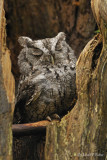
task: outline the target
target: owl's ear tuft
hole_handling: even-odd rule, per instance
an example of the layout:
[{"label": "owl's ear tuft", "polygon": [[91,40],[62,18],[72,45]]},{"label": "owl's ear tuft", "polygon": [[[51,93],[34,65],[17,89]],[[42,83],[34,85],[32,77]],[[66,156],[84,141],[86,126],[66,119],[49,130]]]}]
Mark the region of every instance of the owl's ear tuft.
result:
[{"label": "owl's ear tuft", "polygon": [[63,32],[59,32],[57,36],[58,38],[58,40],[63,41],[66,39],[66,34]]},{"label": "owl's ear tuft", "polygon": [[59,34],[58,32],[57,38],[57,42],[55,48],[57,51],[58,51],[62,50],[62,46],[63,48],[62,44],[64,40],[65,42],[66,36],[64,32],[60,32]]},{"label": "owl's ear tuft", "polygon": [[31,46],[32,42],[32,41],[33,40],[28,37],[22,37],[22,36],[18,38],[18,41],[19,43],[22,47]]}]

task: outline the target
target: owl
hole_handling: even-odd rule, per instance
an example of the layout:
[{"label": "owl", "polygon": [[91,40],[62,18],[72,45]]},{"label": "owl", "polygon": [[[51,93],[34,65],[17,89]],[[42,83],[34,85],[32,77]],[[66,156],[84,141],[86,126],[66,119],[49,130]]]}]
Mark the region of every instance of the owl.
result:
[{"label": "owl", "polygon": [[33,40],[27,37],[19,37],[18,41],[23,48],[20,53],[18,57],[18,64],[20,72],[20,77],[16,99],[15,114],[15,119],[16,123],[21,123],[34,122],[42,120],[44,120],[48,117],[53,117],[51,116],[57,115],[61,116],[66,113],[70,108],[72,102],[76,95],[76,86],[75,82],[76,76],[76,62],[77,60],[73,50],[71,48],[66,42],[66,38],[65,33],[61,32],[55,37],[53,38],[47,38],[39,40]]}]

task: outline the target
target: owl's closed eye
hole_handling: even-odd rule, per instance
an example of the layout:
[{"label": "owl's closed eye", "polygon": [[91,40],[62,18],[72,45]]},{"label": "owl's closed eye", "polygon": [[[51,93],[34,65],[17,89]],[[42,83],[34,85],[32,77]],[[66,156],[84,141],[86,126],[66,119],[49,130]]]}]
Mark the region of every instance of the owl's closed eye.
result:
[{"label": "owl's closed eye", "polygon": [[[18,41],[19,43],[22,47],[26,47],[29,48],[29,54],[30,52],[31,51],[33,55],[37,55],[38,56],[43,54],[43,51],[38,48],[36,48],[35,49],[34,44],[32,40],[33,39],[31,39],[27,37],[19,37]],[[32,52],[31,49],[35,50]]]},{"label": "owl's closed eye", "polygon": [[43,51],[37,48],[34,48],[34,52],[32,54],[36,56],[41,56],[43,53]]}]

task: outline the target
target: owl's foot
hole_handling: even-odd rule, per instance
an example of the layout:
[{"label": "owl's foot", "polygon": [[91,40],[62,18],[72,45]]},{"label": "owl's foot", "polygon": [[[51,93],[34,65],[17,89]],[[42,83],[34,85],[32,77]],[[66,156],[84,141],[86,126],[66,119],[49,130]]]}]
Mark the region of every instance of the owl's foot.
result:
[{"label": "owl's foot", "polygon": [[52,120],[50,116],[47,116],[46,119],[47,120],[51,122]]},{"label": "owl's foot", "polygon": [[60,120],[61,119],[59,115],[58,114],[55,114],[51,115],[52,120],[53,119]]},{"label": "owl's foot", "polygon": [[57,114],[52,114],[51,116],[47,116],[46,119],[47,120],[51,122],[53,120],[61,120],[60,116]]}]

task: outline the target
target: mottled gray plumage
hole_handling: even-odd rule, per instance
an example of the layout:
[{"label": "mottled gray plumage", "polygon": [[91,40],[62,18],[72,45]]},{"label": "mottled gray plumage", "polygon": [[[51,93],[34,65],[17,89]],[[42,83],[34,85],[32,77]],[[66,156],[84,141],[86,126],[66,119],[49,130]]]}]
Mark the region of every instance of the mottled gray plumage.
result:
[{"label": "mottled gray plumage", "polygon": [[69,110],[71,104],[76,94],[76,88],[75,81],[76,73],[75,69],[76,65],[76,58],[73,51],[70,46],[66,43],[65,38],[65,34],[61,31],[56,37],[52,38],[48,38],[40,40],[36,40],[34,41],[27,37],[19,37],[19,42],[22,47],[24,47],[18,57],[18,63],[21,75],[18,87],[18,91],[16,99],[16,108],[15,112],[16,116],[19,111],[22,122],[32,122],[41,120],[46,119],[47,116],[51,116],[52,114],[56,113],[60,115],[65,112]]}]

